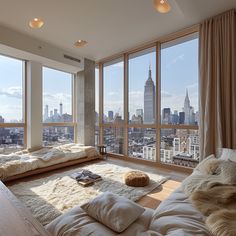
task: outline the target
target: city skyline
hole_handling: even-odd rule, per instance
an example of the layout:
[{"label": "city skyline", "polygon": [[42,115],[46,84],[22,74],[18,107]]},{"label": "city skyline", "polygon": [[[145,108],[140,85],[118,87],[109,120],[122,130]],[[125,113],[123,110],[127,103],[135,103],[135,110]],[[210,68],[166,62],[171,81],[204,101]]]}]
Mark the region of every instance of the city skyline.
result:
[{"label": "city skyline", "polygon": [[[181,111],[182,107],[183,107],[182,102],[184,100],[186,88],[188,89],[190,95],[189,97],[194,108],[198,110],[198,38],[168,47],[162,47],[161,52],[161,109],[165,107],[169,107],[173,110]],[[148,53],[139,53],[142,55],[134,55],[129,58],[129,89],[128,93],[129,99],[129,112],[131,117],[136,112],[137,106],[144,108],[143,98],[144,94],[143,85],[146,79],[147,71],[150,64],[152,65],[152,69],[153,77],[156,78],[156,54],[154,48],[153,50],[149,49]],[[104,70],[105,71],[104,78],[104,114],[107,114],[109,110],[113,110],[116,114],[118,110],[123,115],[123,61],[117,61],[113,64],[105,65]],[[156,80],[154,80],[153,80],[156,87]]]},{"label": "city skyline", "polygon": [[[152,72],[151,67],[149,64],[148,77],[146,81],[145,80],[143,91],[144,89],[144,95],[143,99],[144,103],[144,108],[136,107],[135,114],[131,115],[128,113],[129,122],[137,124],[150,124],[155,123],[155,109],[156,111],[155,102],[155,86],[154,82],[152,78]],[[184,100],[182,104],[183,105],[181,110],[176,110],[172,111],[170,107],[164,107],[161,111],[161,123],[166,124],[183,124],[187,125],[194,124],[198,124],[198,113],[195,109],[191,104],[189,97],[188,89],[186,87],[186,92]],[[122,120],[120,112],[116,112],[109,110],[107,115],[105,114],[104,118],[105,122],[118,122]]]},{"label": "city skyline", "polygon": [[46,104],[43,110],[43,121],[46,122],[69,122],[73,120],[71,115],[65,112],[65,114],[63,111],[64,107],[62,102],[60,102],[57,108],[55,107],[51,108],[53,109],[48,109],[50,108],[49,105]]}]

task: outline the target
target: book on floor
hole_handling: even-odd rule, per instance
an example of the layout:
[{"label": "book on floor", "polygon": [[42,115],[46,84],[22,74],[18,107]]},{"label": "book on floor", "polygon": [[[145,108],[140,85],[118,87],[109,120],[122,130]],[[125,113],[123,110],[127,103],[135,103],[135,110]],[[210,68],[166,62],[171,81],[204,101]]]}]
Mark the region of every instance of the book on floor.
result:
[{"label": "book on floor", "polygon": [[82,171],[74,173],[73,173],[69,176],[74,179],[81,185],[85,187],[88,186],[92,185],[93,183],[97,181],[102,180],[102,177],[99,175],[87,170],[82,170]]}]

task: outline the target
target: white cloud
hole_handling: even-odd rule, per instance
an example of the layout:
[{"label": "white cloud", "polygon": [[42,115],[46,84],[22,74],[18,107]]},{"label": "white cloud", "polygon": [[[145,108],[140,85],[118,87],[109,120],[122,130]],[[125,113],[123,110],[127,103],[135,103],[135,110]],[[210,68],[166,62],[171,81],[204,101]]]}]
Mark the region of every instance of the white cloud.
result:
[{"label": "white cloud", "polygon": [[109,96],[113,96],[118,95],[118,92],[112,91],[108,93]]},{"label": "white cloud", "polygon": [[162,89],[161,94],[162,99],[163,98],[167,98],[172,97],[172,94],[168,93],[170,92],[164,91]]},{"label": "white cloud", "polygon": [[198,88],[198,83],[193,83],[195,84],[188,85],[187,88],[189,90],[196,90],[197,92]]},{"label": "white cloud", "polygon": [[0,114],[5,120],[5,122],[10,122],[12,120],[21,120],[22,118],[22,106],[18,105],[2,105],[1,103],[1,109]]},{"label": "white cloud", "polygon": [[166,65],[167,70],[168,69],[173,65],[180,61],[183,61],[184,59],[184,54],[182,54],[178,56],[173,59],[168,63]]},{"label": "white cloud", "polygon": [[134,99],[134,98],[138,98],[142,97],[143,99],[144,93],[143,91],[130,91],[129,94],[129,98]]},{"label": "white cloud", "polygon": [[44,93],[43,96],[44,106],[47,105],[49,106],[49,111],[55,109],[59,109],[59,105],[62,101],[63,107],[63,112],[66,113],[71,113],[72,102],[71,95],[69,94],[62,93],[58,93],[54,94]]},{"label": "white cloud", "polygon": [[22,88],[20,87],[10,87],[6,89],[0,89],[0,95],[8,97],[16,98],[18,99],[22,99]]}]

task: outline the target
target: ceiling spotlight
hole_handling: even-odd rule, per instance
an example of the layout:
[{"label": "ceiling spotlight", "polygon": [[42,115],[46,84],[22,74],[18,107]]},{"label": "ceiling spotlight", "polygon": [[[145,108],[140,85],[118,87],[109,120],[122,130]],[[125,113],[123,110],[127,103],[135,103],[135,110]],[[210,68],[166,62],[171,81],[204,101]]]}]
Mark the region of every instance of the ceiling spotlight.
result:
[{"label": "ceiling spotlight", "polygon": [[43,20],[38,18],[36,18],[32,19],[29,23],[29,25],[32,29],[33,28],[37,29],[42,27],[44,24]]},{"label": "ceiling spotlight", "polygon": [[170,11],[171,7],[167,0],[153,0],[155,8],[157,8],[155,9],[161,13],[166,13]]},{"label": "ceiling spotlight", "polygon": [[87,41],[83,40],[79,40],[75,42],[74,45],[79,48],[85,46],[87,43]]}]

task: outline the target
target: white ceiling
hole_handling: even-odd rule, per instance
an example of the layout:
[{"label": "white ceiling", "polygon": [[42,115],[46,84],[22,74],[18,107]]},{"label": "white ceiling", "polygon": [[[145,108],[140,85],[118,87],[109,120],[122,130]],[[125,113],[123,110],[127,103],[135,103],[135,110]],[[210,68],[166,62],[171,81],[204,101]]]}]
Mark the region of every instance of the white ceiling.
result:
[{"label": "white ceiling", "polygon": [[[155,11],[152,0],[37,0],[0,0],[0,24],[47,42],[52,43],[66,50],[91,59],[98,60],[137,46],[157,38],[179,30],[197,23],[204,19],[229,9],[236,8],[236,0],[169,0],[173,10],[167,14],[161,14]],[[28,21],[35,17],[41,18],[46,22],[42,29],[36,30],[30,29],[28,25]],[[84,48],[78,49],[73,46],[74,42],[79,39],[83,39],[89,42]]]}]

